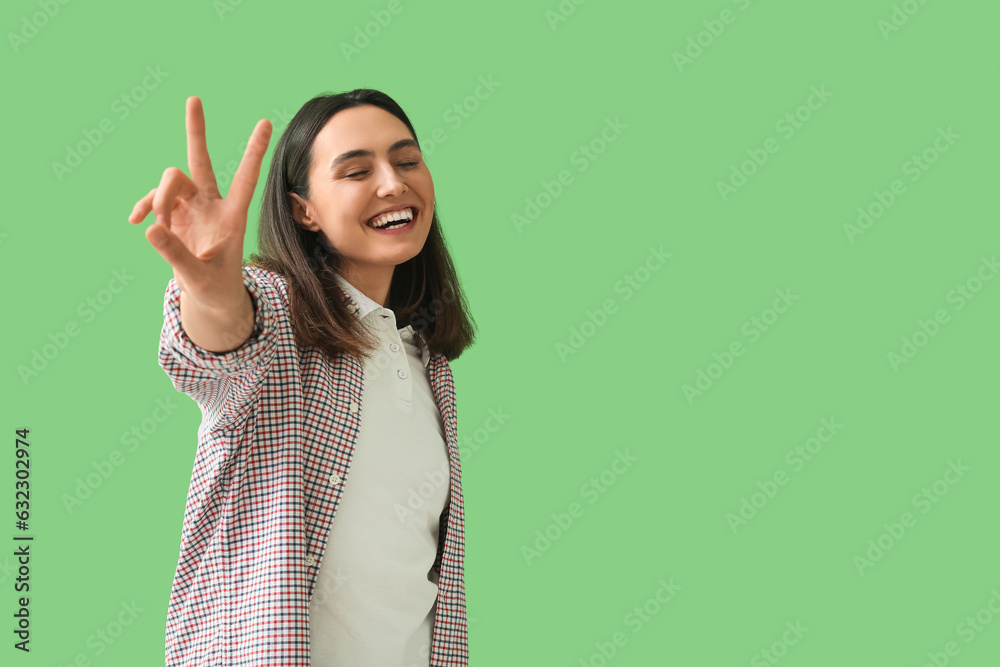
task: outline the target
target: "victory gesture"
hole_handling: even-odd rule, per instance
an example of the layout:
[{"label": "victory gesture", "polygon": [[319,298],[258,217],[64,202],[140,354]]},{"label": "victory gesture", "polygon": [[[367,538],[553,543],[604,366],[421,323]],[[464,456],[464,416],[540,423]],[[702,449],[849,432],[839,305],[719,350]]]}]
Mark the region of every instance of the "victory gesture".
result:
[{"label": "victory gesture", "polygon": [[265,119],[258,122],[253,131],[227,197],[223,199],[219,192],[207,149],[203,108],[199,97],[188,97],[186,104],[186,119],[188,160],[191,178],[175,167],[165,169],[159,185],[137,202],[128,220],[132,224],[140,223],[152,209],[156,222],[145,231],[146,238],[173,268],[175,280],[180,290],[180,311],[183,329],[196,345],[211,352],[223,352],[235,349],[247,340],[254,327],[254,314],[250,297],[243,283],[242,256],[248,211],[272,130],[270,122]]},{"label": "victory gesture", "polygon": [[190,178],[174,166],[166,169],[158,186],[137,202],[129,218],[129,223],[138,224],[153,210],[156,222],[146,230],[146,237],[164,259],[173,266],[175,279],[182,292],[204,306],[212,308],[229,308],[243,287],[241,271],[243,246],[249,207],[260,172],[261,164],[269,143],[272,127],[268,120],[259,121],[253,131],[227,197],[223,199],[220,194],[207,149],[203,108],[199,97],[187,98],[186,107],[187,148]]}]

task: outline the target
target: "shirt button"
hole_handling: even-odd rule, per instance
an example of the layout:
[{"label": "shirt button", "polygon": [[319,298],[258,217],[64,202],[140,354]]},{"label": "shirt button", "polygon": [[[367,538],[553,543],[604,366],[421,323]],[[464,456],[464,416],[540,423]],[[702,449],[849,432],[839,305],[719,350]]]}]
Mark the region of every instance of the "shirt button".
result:
[{"label": "shirt button", "polygon": [[394,352],[398,352],[400,350],[400,346],[399,345],[395,343],[391,343],[389,347],[390,347],[390,350]]},{"label": "shirt button", "polygon": [[397,374],[400,379],[405,379],[407,376],[407,372],[403,369],[399,369],[398,371],[397,369]]},{"label": "shirt button", "polygon": [[308,555],[310,556],[307,556],[306,561],[307,565],[311,566],[315,565],[316,561],[314,557],[312,555]]},{"label": "shirt button", "polygon": [[341,480],[341,478],[337,473],[333,473],[329,478],[332,484],[336,485],[340,484]]},{"label": "shirt button", "polygon": [[353,401],[351,401],[349,405],[349,411],[352,413],[357,413],[359,409],[359,407],[357,403]]}]

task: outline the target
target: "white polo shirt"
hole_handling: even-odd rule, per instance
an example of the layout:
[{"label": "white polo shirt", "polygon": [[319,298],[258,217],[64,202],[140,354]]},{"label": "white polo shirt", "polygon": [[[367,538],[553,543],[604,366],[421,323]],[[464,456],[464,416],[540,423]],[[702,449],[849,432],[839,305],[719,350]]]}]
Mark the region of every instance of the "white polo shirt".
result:
[{"label": "white polo shirt", "polygon": [[440,516],[448,501],[450,490],[450,466],[440,412],[433,398],[427,365],[431,356],[422,337],[410,326],[397,330],[394,313],[370,299],[338,275],[339,282],[358,305],[357,315],[378,333],[380,349],[365,359],[360,429],[340,503],[330,533],[310,607],[311,666],[316,667],[427,667],[436,608],[438,574],[431,569],[437,555]]}]

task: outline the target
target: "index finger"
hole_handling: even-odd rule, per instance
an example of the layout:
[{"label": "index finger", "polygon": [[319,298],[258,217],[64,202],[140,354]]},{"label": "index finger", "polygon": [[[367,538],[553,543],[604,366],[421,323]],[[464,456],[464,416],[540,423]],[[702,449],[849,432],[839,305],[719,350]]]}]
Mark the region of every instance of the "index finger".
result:
[{"label": "index finger", "polygon": [[269,143],[272,129],[271,122],[263,118],[256,125],[247,146],[228,193],[227,198],[234,198],[243,208],[248,208],[257,182],[259,178],[261,164]]},{"label": "index finger", "polygon": [[218,192],[216,180],[207,148],[203,107],[200,98],[193,96],[187,99],[186,106],[186,120],[188,159],[188,163],[192,179],[200,189],[213,189]]}]

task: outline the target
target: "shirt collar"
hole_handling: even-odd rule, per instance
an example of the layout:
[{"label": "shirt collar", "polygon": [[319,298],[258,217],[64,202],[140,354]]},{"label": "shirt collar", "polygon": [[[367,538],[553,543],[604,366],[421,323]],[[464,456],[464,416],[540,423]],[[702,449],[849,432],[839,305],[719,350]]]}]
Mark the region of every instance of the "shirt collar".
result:
[{"label": "shirt collar", "polygon": [[[377,310],[385,308],[364,294],[339,274],[335,274],[336,279],[342,291],[349,310],[362,319]],[[398,330],[402,339],[410,341],[421,349],[421,361],[424,366],[428,367],[430,354],[426,341],[420,332],[415,330],[412,326],[408,326]]]}]

